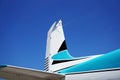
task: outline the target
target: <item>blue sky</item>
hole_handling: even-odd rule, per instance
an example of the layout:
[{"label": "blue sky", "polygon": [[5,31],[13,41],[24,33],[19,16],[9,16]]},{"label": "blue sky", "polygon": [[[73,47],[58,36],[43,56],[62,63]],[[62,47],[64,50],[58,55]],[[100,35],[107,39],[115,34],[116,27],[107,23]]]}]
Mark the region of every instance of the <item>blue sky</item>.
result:
[{"label": "blue sky", "polygon": [[6,64],[31,68],[43,70],[44,60],[45,54],[46,42],[47,32],[54,21],[61,19],[63,22],[63,26],[66,38],[67,45],[68,49],[71,54],[71,55],[76,57],[100,54],[103,54],[120,48],[120,1],[118,0],[0,0],[0,64]]}]

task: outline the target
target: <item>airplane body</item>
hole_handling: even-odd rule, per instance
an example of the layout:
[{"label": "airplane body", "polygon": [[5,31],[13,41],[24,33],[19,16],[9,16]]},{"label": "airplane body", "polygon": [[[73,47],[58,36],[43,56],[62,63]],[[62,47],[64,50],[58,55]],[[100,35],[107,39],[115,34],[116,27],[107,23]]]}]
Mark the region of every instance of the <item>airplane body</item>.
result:
[{"label": "airplane body", "polygon": [[76,58],[71,56],[67,48],[64,34],[62,26],[62,22],[61,20],[59,21],[54,23],[48,32],[47,39],[46,53],[45,62],[45,71],[42,71],[30,69],[18,67],[6,65],[0,65],[0,77],[3,78],[10,80],[120,80],[120,49],[115,50],[107,53],[105,54],[94,55],[90,56],[80,57]]}]

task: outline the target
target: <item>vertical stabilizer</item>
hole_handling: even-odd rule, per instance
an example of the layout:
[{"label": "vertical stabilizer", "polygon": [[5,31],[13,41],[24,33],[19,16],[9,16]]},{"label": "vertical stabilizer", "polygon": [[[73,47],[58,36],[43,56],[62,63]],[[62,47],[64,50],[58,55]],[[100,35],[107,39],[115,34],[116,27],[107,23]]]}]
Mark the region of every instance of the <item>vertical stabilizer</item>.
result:
[{"label": "vertical stabilizer", "polygon": [[[71,58],[71,57],[68,53],[65,40],[64,34],[62,26],[62,21],[60,20],[59,19],[58,23],[54,22],[50,29],[49,29],[47,37],[47,43],[46,52],[46,56],[45,60],[46,58],[45,63],[45,70],[50,72],[53,71],[51,67],[54,60],[55,59],[62,60],[60,59],[67,58]],[[58,53],[61,52],[63,53]],[[63,51],[65,52],[62,52]]]},{"label": "vertical stabilizer", "polygon": [[61,73],[60,71],[68,68],[72,66],[74,66],[78,64],[80,64],[87,61],[97,57],[100,55],[96,56],[91,56],[87,57],[75,58],[70,55],[67,49],[66,42],[65,43],[65,38],[62,26],[62,22],[61,20],[57,22],[54,22],[50,29],[49,29],[47,37],[46,53],[45,62],[45,70],[49,72],[52,72]]}]

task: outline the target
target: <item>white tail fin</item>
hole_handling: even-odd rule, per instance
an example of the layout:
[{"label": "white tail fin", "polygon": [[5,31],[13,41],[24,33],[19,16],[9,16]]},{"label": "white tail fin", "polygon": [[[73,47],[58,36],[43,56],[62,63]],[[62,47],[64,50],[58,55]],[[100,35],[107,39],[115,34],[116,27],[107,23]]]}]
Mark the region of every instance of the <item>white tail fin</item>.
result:
[{"label": "white tail fin", "polygon": [[61,73],[61,70],[65,71],[63,70],[65,69],[75,65],[85,62],[94,58],[98,56],[90,56],[78,58],[75,58],[70,55],[67,49],[65,39],[64,33],[62,27],[62,21],[60,21],[62,20],[58,21],[58,23],[55,22],[52,26],[48,32],[47,41],[46,53],[45,64],[45,70],[49,72],[54,72]]},{"label": "white tail fin", "polygon": [[[71,56],[68,54],[67,47],[66,47],[65,37],[64,36],[63,28],[62,28],[62,21],[61,20],[60,21],[58,21],[58,23],[54,22],[49,31],[48,31],[48,36],[47,36],[47,47],[46,47],[45,69],[46,71],[49,71],[49,72],[54,71],[52,70],[52,64],[53,64],[53,62],[55,59],[62,60],[63,59],[71,58]],[[55,55],[59,53],[59,55]],[[62,53],[59,53],[59,52],[62,52]],[[64,51],[63,53],[62,51]]]}]

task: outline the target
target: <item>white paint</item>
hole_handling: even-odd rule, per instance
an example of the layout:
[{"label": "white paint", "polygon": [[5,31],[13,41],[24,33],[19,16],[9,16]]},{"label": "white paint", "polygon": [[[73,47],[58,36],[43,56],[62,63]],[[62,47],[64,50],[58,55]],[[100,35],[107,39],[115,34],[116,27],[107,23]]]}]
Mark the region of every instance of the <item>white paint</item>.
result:
[{"label": "white paint", "polygon": [[52,67],[51,67],[53,60],[51,58],[54,54],[58,53],[58,51],[62,44],[65,39],[63,30],[62,25],[62,21],[61,20],[57,23],[58,24],[54,23],[48,32],[47,42],[46,53],[46,58],[48,58],[48,62],[49,72],[52,72]]},{"label": "white paint", "polygon": [[53,72],[57,70],[64,69],[64,68],[72,66],[78,64],[82,63],[95,58],[100,56],[102,55],[96,55],[92,56],[87,56],[87,58],[83,59],[74,60],[74,61],[65,62],[53,65],[51,65],[51,69]]},{"label": "white paint", "polygon": [[102,72],[88,73],[79,74],[78,72],[78,74],[66,75],[66,76],[65,80],[120,80],[120,70],[116,70],[118,71],[110,71]]}]

